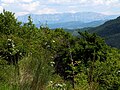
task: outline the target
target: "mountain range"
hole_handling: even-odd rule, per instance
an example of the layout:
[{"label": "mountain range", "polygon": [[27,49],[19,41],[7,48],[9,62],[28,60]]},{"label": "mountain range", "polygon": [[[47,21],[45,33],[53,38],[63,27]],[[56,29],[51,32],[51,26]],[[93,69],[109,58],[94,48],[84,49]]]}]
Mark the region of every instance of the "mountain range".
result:
[{"label": "mountain range", "polygon": [[21,16],[18,16],[17,19],[22,22],[25,23],[28,21],[28,16],[31,16],[32,19],[34,24],[39,27],[41,25],[47,24],[49,27],[50,28],[66,28],[71,29],[80,28],[89,27],[93,27],[98,26],[104,23],[105,21],[116,18],[118,16],[116,15],[105,15],[100,13],[92,12],[78,12],[76,13],[66,13],[50,14],[29,14]]},{"label": "mountain range", "polygon": [[78,21],[65,22],[61,23],[49,24],[48,23],[48,27],[53,29],[54,28],[59,28],[72,29],[76,29],[88,27],[95,27],[100,25],[106,22],[106,20],[100,20],[98,21],[86,22],[86,23]]}]

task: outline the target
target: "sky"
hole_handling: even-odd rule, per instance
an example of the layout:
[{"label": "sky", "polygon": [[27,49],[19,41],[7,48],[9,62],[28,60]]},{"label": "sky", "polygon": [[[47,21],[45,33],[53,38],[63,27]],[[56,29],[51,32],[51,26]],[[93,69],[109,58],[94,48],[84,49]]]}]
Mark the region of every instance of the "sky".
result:
[{"label": "sky", "polygon": [[4,9],[12,12],[15,13],[16,16],[19,16],[27,14],[47,14],[62,13],[66,13],[70,12],[68,13],[84,12],[96,12],[105,14],[110,15],[120,15],[120,0],[0,0],[0,12],[4,11],[2,10]]}]

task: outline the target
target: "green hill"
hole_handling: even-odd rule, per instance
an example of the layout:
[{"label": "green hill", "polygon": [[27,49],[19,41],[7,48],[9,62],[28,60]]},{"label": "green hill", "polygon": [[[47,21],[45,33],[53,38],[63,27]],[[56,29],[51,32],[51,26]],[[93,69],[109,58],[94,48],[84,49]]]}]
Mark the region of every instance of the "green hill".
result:
[{"label": "green hill", "polygon": [[110,20],[99,26],[94,28],[89,29],[88,31],[92,33],[96,33],[100,36],[104,38],[105,38],[106,43],[111,46],[114,47],[120,48],[120,15],[118,18],[111,20]]}]

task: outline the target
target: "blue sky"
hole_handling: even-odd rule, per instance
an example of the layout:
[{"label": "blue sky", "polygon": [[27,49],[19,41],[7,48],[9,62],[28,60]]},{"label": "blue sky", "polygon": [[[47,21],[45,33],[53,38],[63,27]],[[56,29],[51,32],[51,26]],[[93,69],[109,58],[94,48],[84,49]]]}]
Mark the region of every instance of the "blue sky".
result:
[{"label": "blue sky", "polygon": [[3,10],[3,9],[11,11],[17,14],[15,15],[18,16],[28,14],[49,14],[58,13],[62,13],[73,12],[71,13],[80,12],[97,12],[110,15],[115,14],[120,15],[120,0],[0,0],[0,12],[4,11]]}]

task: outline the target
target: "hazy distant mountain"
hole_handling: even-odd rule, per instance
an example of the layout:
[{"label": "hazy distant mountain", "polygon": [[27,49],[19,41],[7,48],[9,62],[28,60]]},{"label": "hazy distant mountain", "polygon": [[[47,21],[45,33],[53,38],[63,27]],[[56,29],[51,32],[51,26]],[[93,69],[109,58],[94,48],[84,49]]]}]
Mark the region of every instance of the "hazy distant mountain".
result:
[{"label": "hazy distant mountain", "polygon": [[80,22],[86,23],[90,22],[97,21],[103,20],[101,21],[108,20],[112,19],[118,16],[114,15],[105,15],[100,13],[90,12],[79,12],[77,13],[65,13],[51,14],[39,14],[41,15],[36,14],[32,14],[21,16],[18,17],[18,20],[23,22],[27,22],[28,19],[27,19],[29,15],[32,17],[34,23],[37,24],[46,24],[44,23],[51,24],[59,23],[68,22],[77,22],[75,21]]},{"label": "hazy distant mountain", "polygon": [[[77,21],[65,22],[52,24],[48,24],[48,27],[54,29],[55,28],[59,28],[72,29],[82,28],[87,27],[95,27],[100,25],[104,23],[106,20],[102,21],[104,20],[99,20],[101,21],[94,21],[85,23],[83,22]],[[39,26],[38,24],[37,26]]]}]

